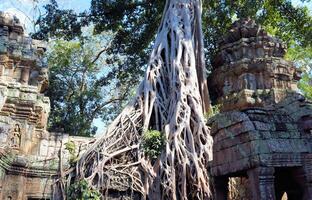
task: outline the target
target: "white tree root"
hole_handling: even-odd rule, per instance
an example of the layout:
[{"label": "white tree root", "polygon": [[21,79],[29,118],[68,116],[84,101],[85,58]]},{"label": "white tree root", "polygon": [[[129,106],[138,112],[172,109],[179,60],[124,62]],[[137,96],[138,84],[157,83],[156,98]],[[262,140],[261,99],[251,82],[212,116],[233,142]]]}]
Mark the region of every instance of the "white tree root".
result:
[{"label": "white tree root", "polygon": [[[209,107],[208,91],[204,73],[205,69],[203,55],[201,24],[201,0],[168,0],[166,4],[163,17],[153,49],[145,76],[137,91],[137,95],[134,99],[111,124],[106,133],[93,144],[81,156],[77,164],[76,169],[67,175],[69,185],[73,176],[76,180],[83,179],[87,180],[91,187],[98,189],[102,194],[104,199],[109,193],[111,188],[126,188],[142,194],[142,199],[158,200],[163,199],[211,199],[207,162],[212,158],[212,139],[205,124],[203,114]],[[165,135],[166,141],[165,147],[156,162],[152,162],[144,153],[141,146],[143,132],[149,129],[156,129]]]}]

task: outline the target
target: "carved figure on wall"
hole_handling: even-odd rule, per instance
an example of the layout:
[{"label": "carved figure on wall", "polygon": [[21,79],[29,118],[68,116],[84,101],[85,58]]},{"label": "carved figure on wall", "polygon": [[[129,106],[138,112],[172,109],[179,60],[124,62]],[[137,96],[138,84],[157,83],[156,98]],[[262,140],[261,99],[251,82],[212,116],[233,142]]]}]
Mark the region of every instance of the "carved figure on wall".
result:
[{"label": "carved figure on wall", "polygon": [[241,89],[245,89],[256,90],[257,88],[257,84],[255,75],[250,73],[245,73],[241,75],[239,79],[240,83],[240,87]]},{"label": "carved figure on wall", "polygon": [[11,136],[9,141],[10,147],[15,148],[20,148],[21,142],[21,133],[20,128],[18,124],[15,124],[15,125],[11,133]]},{"label": "carved figure on wall", "polygon": [[229,79],[227,79],[229,78],[225,79],[223,90],[223,93],[226,97],[226,95],[230,94],[231,90],[231,83]]}]

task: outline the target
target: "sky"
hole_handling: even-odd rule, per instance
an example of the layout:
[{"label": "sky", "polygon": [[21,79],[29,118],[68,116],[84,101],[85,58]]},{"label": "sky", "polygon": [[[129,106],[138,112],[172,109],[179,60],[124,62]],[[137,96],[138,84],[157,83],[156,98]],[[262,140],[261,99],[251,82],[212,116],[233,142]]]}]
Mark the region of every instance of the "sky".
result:
[{"label": "sky", "polygon": [[[32,21],[34,21],[40,13],[40,11],[43,12],[44,10],[43,6],[48,3],[49,3],[50,0],[0,0],[0,11],[3,11],[17,16],[23,24],[25,24],[26,33],[33,32],[34,29],[32,25]],[[78,12],[80,12],[86,10],[90,7],[90,4],[91,0],[56,0],[60,8],[68,9],[72,9]]]}]

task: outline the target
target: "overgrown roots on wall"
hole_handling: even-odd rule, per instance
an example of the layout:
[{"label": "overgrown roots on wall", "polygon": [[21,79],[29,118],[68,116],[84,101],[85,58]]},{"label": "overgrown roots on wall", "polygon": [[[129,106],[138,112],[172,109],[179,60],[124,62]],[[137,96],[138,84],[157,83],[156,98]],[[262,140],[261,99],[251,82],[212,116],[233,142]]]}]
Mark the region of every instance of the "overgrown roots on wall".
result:
[{"label": "overgrown roots on wall", "polygon": [[[162,20],[144,79],[138,88],[136,97],[122,112],[109,127],[106,133],[93,144],[80,158],[75,169],[66,174],[67,183],[61,184],[63,192],[73,179],[78,180],[85,179],[93,189],[98,189],[105,198],[112,190],[126,191],[129,187],[131,192],[140,193],[143,199],[210,199],[211,195],[207,166],[207,162],[211,159],[212,141],[208,128],[205,126],[203,112],[207,111],[209,104],[208,91],[204,74],[204,67],[201,25],[201,0],[169,0],[166,4]],[[165,137],[166,144],[156,161],[149,158],[142,149],[142,134],[149,129],[159,130]]]}]

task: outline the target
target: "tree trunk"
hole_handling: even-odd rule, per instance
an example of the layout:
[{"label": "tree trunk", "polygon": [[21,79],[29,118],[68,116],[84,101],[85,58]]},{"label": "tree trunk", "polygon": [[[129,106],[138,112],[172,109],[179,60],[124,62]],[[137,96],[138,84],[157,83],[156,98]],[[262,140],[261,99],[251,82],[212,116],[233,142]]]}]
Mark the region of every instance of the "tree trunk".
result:
[{"label": "tree trunk", "polygon": [[[136,97],[132,101],[112,123],[105,134],[101,137],[80,157],[75,171],[68,175],[68,178],[85,179],[92,187],[100,190],[103,196],[108,195],[111,188],[129,187],[133,191],[141,193],[143,199],[211,199],[211,193],[210,189],[207,163],[212,157],[212,139],[205,124],[203,114],[210,106],[205,73],[201,24],[201,0],[168,0],[165,7],[163,17],[150,58],[145,76],[137,91]],[[157,129],[165,136],[166,140],[165,146],[157,160],[153,162],[145,155],[141,145],[143,133],[150,129]]]}]

